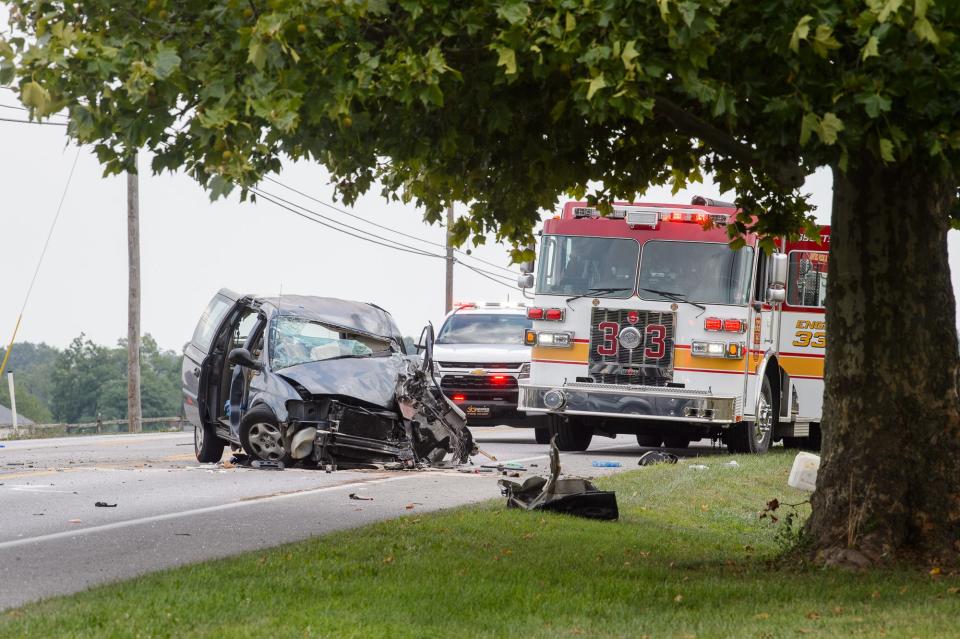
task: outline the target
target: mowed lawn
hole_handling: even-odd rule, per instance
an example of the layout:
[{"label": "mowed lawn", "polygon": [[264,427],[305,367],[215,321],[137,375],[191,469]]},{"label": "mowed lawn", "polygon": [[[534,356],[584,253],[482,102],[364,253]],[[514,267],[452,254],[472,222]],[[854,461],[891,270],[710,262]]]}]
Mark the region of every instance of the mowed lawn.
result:
[{"label": "mowed lawn", "polygon": [[[617,491],[622,516],[619,522],[593,522],[565,516],[508,511],[498,502],[430,515],[409,517],[269,550],[165,572],[2,613],[0,637],[517,637],[960,637],[960,578],[919,565],[864,574],[799,566],[779,561],[778,525],[757,517],[767,501],[802,502],[807,496],[785,487],[793,454],[779,452],[760,457],[702,457],[706,471],[688,468],[697,461],[643,468],[601,481],[603,486]],[[722,465],[736,458],[739,468]]]}]

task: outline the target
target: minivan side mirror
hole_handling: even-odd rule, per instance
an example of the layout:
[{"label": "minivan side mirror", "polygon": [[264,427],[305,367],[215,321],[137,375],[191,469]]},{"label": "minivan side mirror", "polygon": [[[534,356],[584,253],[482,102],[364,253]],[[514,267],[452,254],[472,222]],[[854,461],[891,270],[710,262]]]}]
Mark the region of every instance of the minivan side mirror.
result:
[{"label": "minivan side mirror", "polygon": [[228,355],[228,362],[232,365],[238,365],[258,371],[262,371],[264,367],[262,363],[254,358],[248,350],[244,348],[233,348]]}]

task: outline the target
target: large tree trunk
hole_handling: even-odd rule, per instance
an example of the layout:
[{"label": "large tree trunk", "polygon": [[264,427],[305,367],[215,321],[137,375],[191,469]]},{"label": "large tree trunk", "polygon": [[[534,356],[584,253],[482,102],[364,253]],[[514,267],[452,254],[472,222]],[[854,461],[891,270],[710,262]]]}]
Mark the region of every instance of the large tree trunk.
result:
[{"label": "large tree trunk", "polygon": [[956,191],[953,181],[909,165],[890,170],[867,159],[856,172],[835,172],[826,320],[828,328],[823,425],[823,457],[806,532],[815,558],[823,563],[863,565],[901,559],[956,563],[960,549],[960,405],[958,401],[958,347],[955,310],[947,253],[948,208]]}]

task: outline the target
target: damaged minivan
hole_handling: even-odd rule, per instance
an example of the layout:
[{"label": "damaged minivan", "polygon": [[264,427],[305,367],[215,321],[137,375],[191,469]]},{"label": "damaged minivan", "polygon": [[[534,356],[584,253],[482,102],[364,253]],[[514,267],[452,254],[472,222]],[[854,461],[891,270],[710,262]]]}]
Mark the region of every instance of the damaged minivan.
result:
[{"label": "damaged minivan", "polygon": [[424,357],[407,353],[399,330],[390,314],[373,304],[322,297],[285,295],[277,298],[242,296],[223,288],[209,303],[185,349],[182,375],[185,414],[194,427],[195,454],[199,462],[219,462],[226,445],[262,462],[309,465],[330,469],[355,467],[406,468],[465,463],[475,449],[463,412],[441,393],[432,374],[433,328],[428,325],[421,337]]}]

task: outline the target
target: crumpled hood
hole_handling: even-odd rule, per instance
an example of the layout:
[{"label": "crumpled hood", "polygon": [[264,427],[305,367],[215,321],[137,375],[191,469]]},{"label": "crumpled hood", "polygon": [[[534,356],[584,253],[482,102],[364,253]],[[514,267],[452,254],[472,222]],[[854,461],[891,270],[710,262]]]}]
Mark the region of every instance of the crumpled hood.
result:
[{"label": "crumpled hood", "polygon": [[301,385],[312,395],[338,395],[347,396],[391,410],[395,408],[395,397],[398,374],[405,368],[405,357],[399,354],[393,354],[388,357],[349,358],[305,363],[277,370],[275,374]]},{"label": "crumpled hood", "polygon": [[434,362],[450,362],[478,364],[487,363],[518,363],[529,362],[531,358],[531,348],[524,345],[457,344],[456,344],[434,344]]}]

